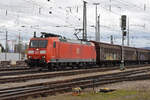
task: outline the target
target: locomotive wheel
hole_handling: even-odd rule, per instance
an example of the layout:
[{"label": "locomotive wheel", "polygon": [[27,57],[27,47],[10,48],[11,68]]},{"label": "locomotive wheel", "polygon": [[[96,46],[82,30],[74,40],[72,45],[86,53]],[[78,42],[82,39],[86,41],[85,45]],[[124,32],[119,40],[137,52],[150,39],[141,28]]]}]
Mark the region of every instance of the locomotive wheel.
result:
[{"label": "locomotive wheel", "polygon": [[48,69],[49,71],[53,71],[53,67],[52,64],[48,64]]}]

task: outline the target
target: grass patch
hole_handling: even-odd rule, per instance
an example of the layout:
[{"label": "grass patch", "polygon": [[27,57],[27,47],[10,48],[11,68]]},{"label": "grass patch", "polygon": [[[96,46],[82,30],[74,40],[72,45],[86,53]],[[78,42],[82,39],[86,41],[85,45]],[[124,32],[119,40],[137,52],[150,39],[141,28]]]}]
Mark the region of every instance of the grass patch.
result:
[{"label": "grass patch", "polygon": [[146,91],[130,90],[116,90],[116,91],[105,93],[94,93],[90,92],[86,93],[82,93],[81,95],[77,96],[72,96],[71,94],[67,95],[52,96],[44,98],[40,98],[34,99],[32,100],[150,100],[150,91]]},{"label": "grass patch", "polygon": [[119,90],[115,91],[106,93],[94,93],[96,94],[92,93],[86,93],[79,96],[81,98],[83,99],[81,100],[150,100],[150,91],[141,91],[127,90]]}]

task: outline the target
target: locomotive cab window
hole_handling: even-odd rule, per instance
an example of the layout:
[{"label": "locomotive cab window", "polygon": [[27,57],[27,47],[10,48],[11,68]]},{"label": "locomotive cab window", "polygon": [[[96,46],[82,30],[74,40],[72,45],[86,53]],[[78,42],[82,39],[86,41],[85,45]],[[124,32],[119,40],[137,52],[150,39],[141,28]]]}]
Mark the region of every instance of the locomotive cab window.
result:
[{"label": "locomotive cab window", "polygon": [[46,48],[47,46],[47,42],[49,41],[45,40],[31,40],[30,43],[29,47],[32,48]]}]

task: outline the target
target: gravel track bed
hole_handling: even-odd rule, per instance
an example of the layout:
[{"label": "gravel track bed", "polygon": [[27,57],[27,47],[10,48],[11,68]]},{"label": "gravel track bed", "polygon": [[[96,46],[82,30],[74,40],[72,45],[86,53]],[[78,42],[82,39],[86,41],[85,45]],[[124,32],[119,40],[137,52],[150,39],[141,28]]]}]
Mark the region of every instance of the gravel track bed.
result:
[{"label": "gravel track bed", "polygon": [[[92,76],[101,75],[110,74],[122,72],[119,70],[113,70],[113,71],[99,72],[90,73],[84,74],[75,75],[67,76],[63,76],[55,77],[47,79],[39,79],[33,80],[22,82],[16,83],[18,82],[14,83],[15,82],[11,83],[0,84],[0,89],[8,88],[13,87],[23,86],[33,84],[43,83],[47,82],[51,82],[58,81],[67,80],[75,78],[77,78],[82,77],[80,78],[85,77]],[[124,72],[128,71],[132,71],[133,70],[133,72],[137,69],[142,69],[149,68],[149,66],[145,67],[139,68],[134,69],[126,69]],[[53,73],[55,73],[54,71]]]}]

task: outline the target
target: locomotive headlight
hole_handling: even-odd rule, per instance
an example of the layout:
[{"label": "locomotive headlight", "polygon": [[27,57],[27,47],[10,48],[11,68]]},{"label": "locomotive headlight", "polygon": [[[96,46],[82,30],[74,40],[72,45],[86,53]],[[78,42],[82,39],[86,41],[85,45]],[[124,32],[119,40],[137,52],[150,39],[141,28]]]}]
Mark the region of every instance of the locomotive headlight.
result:
[{"label": "locomotive headlight", "polygon": [[29,59],[33,57],[32,56],[28,56]]},{"label": "locomotive headlight", "polygon": [[46,50],[42,50],[41,49],[40,54],[46,54]]},{"label": "locomotive headlight", "polygon": [[29,50],[28,53],[29,54],[34,54],[34,51],[33,50]]}]

